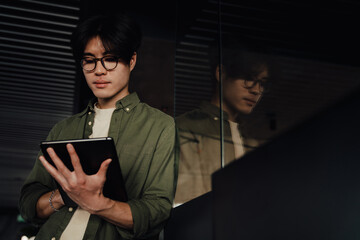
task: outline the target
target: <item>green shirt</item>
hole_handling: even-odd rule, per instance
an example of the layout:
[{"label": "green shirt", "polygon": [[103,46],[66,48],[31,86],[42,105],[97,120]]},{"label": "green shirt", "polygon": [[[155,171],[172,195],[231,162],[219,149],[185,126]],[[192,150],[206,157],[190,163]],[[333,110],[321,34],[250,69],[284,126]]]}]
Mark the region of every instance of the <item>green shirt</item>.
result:
[{"label": "green shirt", "polygon": [[[134,228],[130,231],[114,225],[95,215],[91,216],[83,239],[155,239],[169,217],[175,192],[177,169],[177,163],[174,149],[176,137],[173,118],[141,102],[135,92],[116,102],[116,108],[112,116],[108,135],[114,139],[124,180],[134,221]],[[73,215],[74,210],[65,206],[53,214],[47,219],[41,219],[36,217],[36,202],[45,193],[57,188],[55,181],[37,158],[33,169],[22,187],[19,206],[22,216],[28,221],[42,225],[35,239],[59,239],[62,233]],[[56,124],[50,132],[46,140],[58,140],[88,138],[92,133],[92,127],[94,120],[93,102],[92,101],[84,111]]]},{"label": "green shirt", "polygon": [[[220,109],[209,102],[202,102],[199,108],[185,113],[177,117],[176,120],[179,136],[180,151],[179,164],[179,173],[177,189],[175,199],[175,204],[182,204],[208,192],[211,191],[211,184],[212,174],[221,168],[221,149],[220,142],[222,136],[224,140],[223,150],[224,161],[226,165],[235,160],[234,142],[233,142],[231,129],[229,121],[229,117],[227,113],[223,111],[223,137],[220,132]],[[258,144],[253,140],[248,138],[244,138],[238,129],[243,142],[246,153],[254,147]]]}]

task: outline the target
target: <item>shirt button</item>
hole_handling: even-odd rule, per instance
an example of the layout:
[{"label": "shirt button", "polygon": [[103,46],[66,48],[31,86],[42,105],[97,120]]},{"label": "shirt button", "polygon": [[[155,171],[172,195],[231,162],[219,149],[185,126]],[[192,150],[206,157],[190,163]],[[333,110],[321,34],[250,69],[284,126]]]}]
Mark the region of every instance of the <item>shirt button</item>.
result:
[{"label": "shirt button", "polygon": [[127,106],[127,108],[125,108],[125,111],[128,112],[130,110]]},{"label": "shirt button", "polygon": [[54,237],[52,237],[51,240],[56,240],[56,238]]},{"label": "shirt button", "polygon": [[212,118],[215,120],[216,120],[220,119],[217,117]]},{"label": "shirt button", "polygon": [[72,206],[71,208],[70,206],[68,209],[69,212],[72,212],[73,210]]},{"label": "shirt button", "polygon": [[88,115],[91,115],[92,113],[93,112],[88,112]]},{"label": "shirt button", "polygon": [[92,124],[91,120],[88,124],[89,125],[91,126]]}]

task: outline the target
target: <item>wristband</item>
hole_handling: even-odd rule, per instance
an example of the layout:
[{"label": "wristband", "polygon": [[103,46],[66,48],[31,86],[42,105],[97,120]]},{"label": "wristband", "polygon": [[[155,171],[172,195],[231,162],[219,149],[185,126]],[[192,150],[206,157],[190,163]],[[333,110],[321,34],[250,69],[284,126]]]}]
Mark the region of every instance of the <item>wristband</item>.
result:
[{"label": "wristband", "polygon": [[51,208],[55,211],[60,211],[54,207],[52,203],[52,199],[55,193],[55,191],[52,191],[52,192],[49,199],[49,203]]}]

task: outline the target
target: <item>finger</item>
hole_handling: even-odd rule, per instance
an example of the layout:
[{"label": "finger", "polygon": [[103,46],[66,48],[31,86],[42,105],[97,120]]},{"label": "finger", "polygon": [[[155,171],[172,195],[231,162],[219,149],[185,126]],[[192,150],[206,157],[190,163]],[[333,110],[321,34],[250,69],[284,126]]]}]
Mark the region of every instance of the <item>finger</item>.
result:
[{"label": "finger", "polygon": [[85,178],[85,174],[81,165],[80,160],[75,150],[75,149],[72,144],[67,144],[66,146],[71,159],[72,165],[73,165],[74,171],[78,179],[80,180]]},{"label": "finger", "polygon": [[39,159],[42,164],[44,167],[55,180],[62,186],[67,183],[63,175],[59,173],[59,171],[54,167],[42,156],[40,156]]},{"label": "finger", "polygon": [[71,172],[70,171],[64,164],[63,162],[57,155],[53,148],[49,147],[48,149],[47,147],[47,151],[50,157],[54,163],[58,171],[65,177],[70,177]]},{"label": "finger", "polygon": [[96,175],[98,175],[99,178],[100,176],[100,178],[105,180],[106,178],[106,176],[107,170],[112,160],[113,159],[108,159],[104,161],[103,161]]}]

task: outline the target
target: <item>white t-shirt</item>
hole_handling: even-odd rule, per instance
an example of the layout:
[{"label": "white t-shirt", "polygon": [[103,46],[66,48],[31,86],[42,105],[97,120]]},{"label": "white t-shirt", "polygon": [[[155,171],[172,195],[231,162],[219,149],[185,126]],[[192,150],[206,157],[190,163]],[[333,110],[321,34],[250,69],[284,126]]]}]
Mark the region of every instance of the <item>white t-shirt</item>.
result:
[{"label": "white t-shirt", "polygon": [[238,127],[238,123],[230,121],[229,120],[231,132],[232,138],[234,145],[235,158],[237,159],[244,155],[245,151],[243,145],[243,141],[240,135],[240,133]]},{"label": "white t-shirt", "polygon": [[[78,207],[74,213],[67,226],[61,236],[59,240],[82,240],[90,217],[90,213]],[[94,108],[95,112],[94,124],[90,138],[107,137],[110,125],[112,115],[115,108],[105,109],[99,109],[95,104]]]}]

